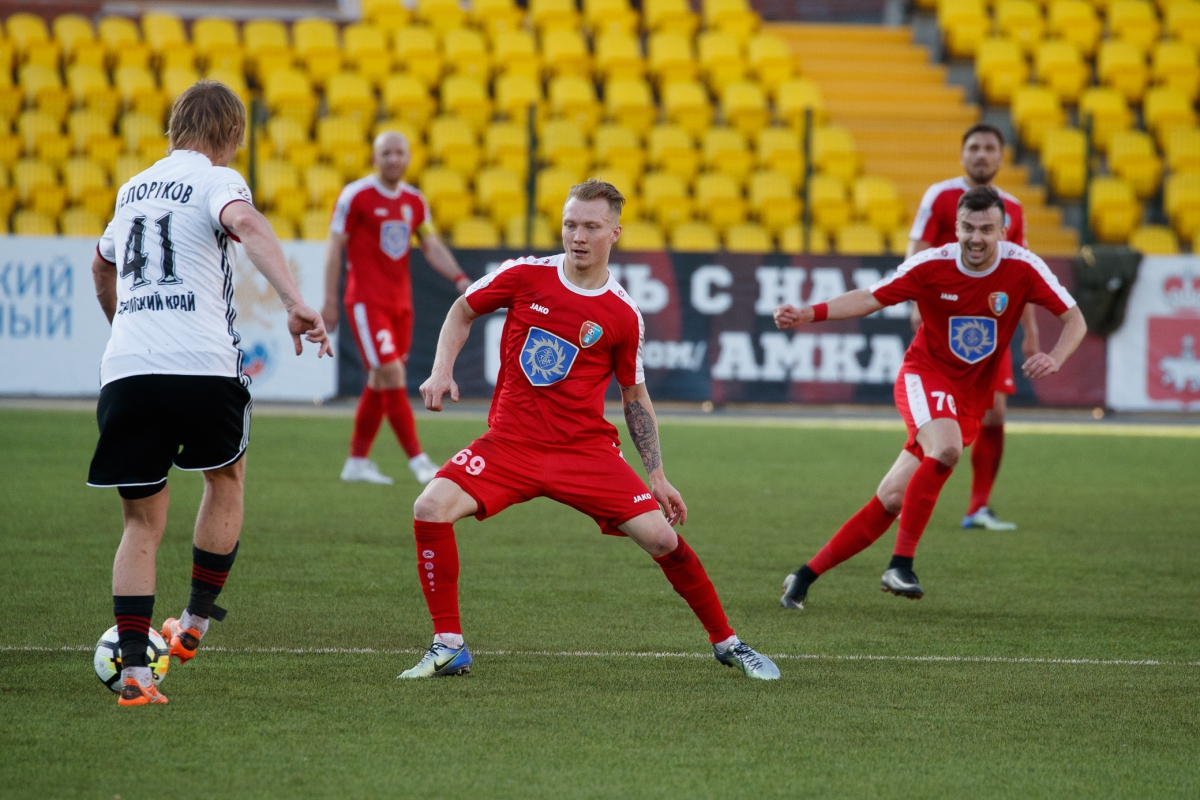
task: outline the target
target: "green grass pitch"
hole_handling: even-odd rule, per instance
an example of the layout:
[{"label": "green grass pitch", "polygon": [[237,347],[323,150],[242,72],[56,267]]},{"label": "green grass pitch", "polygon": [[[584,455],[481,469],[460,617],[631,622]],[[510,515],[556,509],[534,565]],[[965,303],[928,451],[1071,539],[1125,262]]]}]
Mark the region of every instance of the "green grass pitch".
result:
[{"label": "green grass pitch", "polygon": [[[112,622],[109,579],[121,525],[117,492],[84,486],[96,428],[91,414],[7,410],[0,420],[0,796],[45,798],[236,797],[1197,797],[1200,782],[1200,439],[1010,434],[994,503],[1022,528],[1010,534],[959,531],[969,483],[966,461],[947,486],[918,553],[917,569],[928,595],[917,603],[878,591],[895,532],[817,582],[804,612],[785,612],[778,605],[780,579],[809,557],[867,499],[903,442],[896,431],[812,430],[662,424],[666,472],[690,505],[686,536],[705,564],[740,635],[763,652],[784,655],[778,684],[752,682],[708,659],[703,631],[653,562],[628,541],[601,536],[590,519],[544,500],[458,525],[464,626],[477,663],[469,678],[397,683],[431,635],[412,560],[411,505],[418,491],[386,427],[373,455],[397,486],[344,485],[337,480],[352,422],[344,418],[256,417],[249,456],[243,545],[221,603],[231,610],[192,663],[172,666],[163,687],[172,702],[165,708],[122,709],[91,673],[90,647]],[[191,528],[202,488],[199,475],[172,473],[172,513],[160,555],[155,622],[180,612],[188,594]],[[481,420],[421,418],[421,436],[434,459],[446,459],[484,429]],[[926,656],[995,658],[1000,660],[919,660]]]}]

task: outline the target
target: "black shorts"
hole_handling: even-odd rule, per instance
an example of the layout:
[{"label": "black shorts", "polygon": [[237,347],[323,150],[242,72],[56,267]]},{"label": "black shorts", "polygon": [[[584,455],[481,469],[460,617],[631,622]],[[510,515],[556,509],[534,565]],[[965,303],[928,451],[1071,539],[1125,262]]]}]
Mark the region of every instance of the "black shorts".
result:
[{"label": "black shorts", "polygon": [[242,457],[248,444],[252,403],[249,391],[240,379],[229,377],[149,374],[132,376],[110,382],[101,389],[97,412],[100,437],[91,463],[87,483],[96,487],[144,487],[150,494],[159,491],[172,464],[182,470],[197,471],[213,469],[232,464]]}]

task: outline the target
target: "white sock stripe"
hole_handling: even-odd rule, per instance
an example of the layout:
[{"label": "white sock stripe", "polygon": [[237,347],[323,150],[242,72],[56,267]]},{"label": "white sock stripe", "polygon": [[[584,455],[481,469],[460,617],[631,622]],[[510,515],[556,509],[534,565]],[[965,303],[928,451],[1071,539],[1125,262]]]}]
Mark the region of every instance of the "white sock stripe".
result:
[{"label": "white sock stripe", "polygon": [[366,312],[365,303],[356,303],[353,308],[353,312],[361,343],[369,365],[373,369],[379,368],[380,364],[374,347],[374,343],[369,326]]}]

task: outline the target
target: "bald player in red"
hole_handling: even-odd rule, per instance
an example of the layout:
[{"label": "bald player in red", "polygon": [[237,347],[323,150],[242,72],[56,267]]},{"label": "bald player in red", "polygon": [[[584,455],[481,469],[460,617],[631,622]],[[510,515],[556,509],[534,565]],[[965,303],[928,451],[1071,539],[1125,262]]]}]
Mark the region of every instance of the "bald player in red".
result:
[{"label": "bald player in red", "polygon": [[[907,257],[929,248],[956,243],[957,200],[967,191],[977,186],[990,186],[1000,194],[1005,204],[1006,240],[1027,248],[1023,209],[1018,199],[994,186],[994,179],[1003,163],[1003,134],[995,126],[979,123],[964,132],[960,157],[965,175],[937,183],[930,187],[923,197],[910,234]],[[972,485],[967,512],[962,521],[963,529],[1016,530],[1016,524],[997,520],[990,506],[990,497],[998,472],[1004,448],[1004,430],[1007,396],[1016,392],[1011,352],[1005,349],[997,374],[992,407],[984,415],[978,437],[971,449]],[[1021,348],[1026,359],[1040,350],[1039,334],[1033,307],[1028,305],[1022,319],[1024,331]],[[914,304],[912,314],[913,329],[917,330],[921,324],[921,313]]]},{"label": "bald player in red", "polygon": [[[465,674],[473,662],[463,637],[458,604],[459,561],[453,524],[464,517],[489,518],[510,506],[544,496],[591,516],[603,533],[629,537],[655,560],[676,592],[687,602],[708,634],[715,659],[754,679],[778,680],[777,666],[737,637],[698,556],[672,527],[686,521],[687,509],[680,494],[665,477],[654,410],[645,384],[642,359],[644,328],[640,310],[608,270],[609,251],[621,234],[620,215],[625,199],[613,185],[592,179],[571,188],[561,216],[564,253],[552,257],[514,259],[472,285],[450,310],[443,325],[430,378],[420,388],[427,408],[440,412],[444,394],[459,399],[452,368],[476,318],[502,308],[508,309],[501,339],[501,365],[486,432],[448,462],[413,505],[419,579],[433,623],[434,641],[422,659],[398,677],[409,679]],[[604,393],[614,377],[619,385],[628,429],[650,480],[649,488],[622,457],[617,429],[604,418]]]},{"label": "bald player in red", "polygon": [[333,211],[325,263],[325,299],[322,315],[329,332],[338,326],[338,283],[344,254],[346,263],[345,303],[349,325],[369,375],[358,404],[348,458],[341,474],[342,480],[386,484],[393,483],[367,458],[385,415],[409,460],[409,465],[419,483],[428,484],[439,468],[421,449],[413,414],[406,395],[406,362],[410,351],[414,313],[410,274],[410,243],[415,235],[431,267],[462,291],[471,283],[434,228],[428,205],[419,191],[402,180],[412,158],[407,139],[402,134],[386,130],[375,139],[372,160],[376,173],[347,185],[340,195]]},{"label": "bald player in red", "polygon": [[872,497],[811,560],[784,579],[783,607],[801,610],[811,584],[823,573],[870,546],[901,516],[893,557],[882,578],[882,590],[901,596],[920,599],[924,592],[913,569],[914,553],[942,488],[964,449],[976,439],[982,419],[990,406],[997,372],[1027,303],[1042,306],[1060,318],[1065,326],[1052,352],[1032,354],[1023,365],[1023,373],[1032,381],[1055,373],[1082,341],[1087,329],[1077,305],[1038,256],[1006,240],[1005,203],[995,188],[982,186],[966,191],[958,200],[957,242],[923,251],[905,261],[893,277],[809,307],[780,306],[774,313],[777,328],[788,329],[816,322],[864,317],[886,306],[915,300],[924,320],[905,355],[894,389],[895,402],[909,432],[907,443]]}]

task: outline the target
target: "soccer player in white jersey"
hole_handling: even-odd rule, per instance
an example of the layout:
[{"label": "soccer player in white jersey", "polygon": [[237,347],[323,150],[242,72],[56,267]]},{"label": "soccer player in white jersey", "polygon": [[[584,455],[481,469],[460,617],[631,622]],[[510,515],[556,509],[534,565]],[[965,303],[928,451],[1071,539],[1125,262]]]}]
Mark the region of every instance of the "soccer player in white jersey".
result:
[{"label": "soccer player in white jersey", "polygon": [[241,175],[228,167],[242,139],[246,114],[237,94],[219,82],[201,81],[180,94],[170,113],[168,156],[129,180],[118,192],[115,214],[98,245],[92,271],[99,301],[113,328],[101,365],[101,391],[97,411],[100,436],[89,470],[88,485],[119,488],[125,527],[113,568],[113,600],[123,664],[119,705],[129,706],[167,703],[154,686],[145,660],[155,596],[155,556],[165,527],[169,501],[167,475],[171,466],[204,473],[205,490],[195,527],[191,597],[179,619],[166,619],[161,633],[181,663],[194,655],[212,617],[224,616],[215,602],[236,555],[243,513],[244,454],[248,443],[251,403],[234,324],[234,241],[240,241],[253,264],[275,288],[287,311],[287,326],[300,356],[303,338],[319,345],[318,357],[332,354],[320,314],[305,304],[290,275],[285,256],[266,219],[253,207],[250,191]]}]

